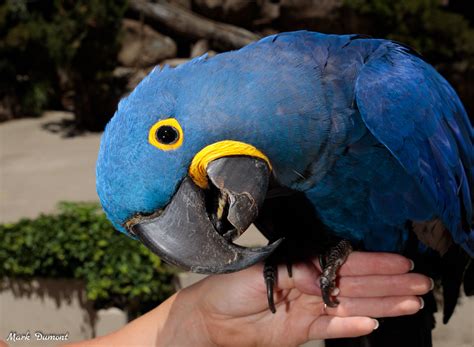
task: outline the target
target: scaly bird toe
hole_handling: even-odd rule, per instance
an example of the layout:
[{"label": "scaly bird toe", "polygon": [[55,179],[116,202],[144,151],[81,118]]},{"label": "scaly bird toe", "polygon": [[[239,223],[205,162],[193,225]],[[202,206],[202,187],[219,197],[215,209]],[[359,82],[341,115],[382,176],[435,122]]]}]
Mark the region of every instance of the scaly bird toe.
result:
[{"label": "scaly bird toe", "polygon": [[336,284],[337,272],[344,263],[349,255],[352,251],[352,247],[348,240],[342,240],[334,247],[330,248],[324,257],[320,257],[320,262],[322,269],[322,274],[320,278],[320,286],[324,303],[329,307],[336,307],[340,303],[337,299],[332,297],[332,293],[336,288]]}]

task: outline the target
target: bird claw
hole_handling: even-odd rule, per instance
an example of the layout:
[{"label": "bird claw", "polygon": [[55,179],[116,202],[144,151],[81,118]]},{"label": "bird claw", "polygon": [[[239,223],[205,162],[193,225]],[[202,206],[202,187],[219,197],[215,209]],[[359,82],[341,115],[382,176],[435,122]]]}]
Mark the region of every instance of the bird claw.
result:
[{"label": "bird claw", "polygon": [[338,306],[339,302],[336,298],[333,298],[331,294],[336,287],[335,282],[335,277],[332,281],[328,277],[322,276],[321,275],[320,281],[320,285],[323,301],[324,302],[326,306],[331,307],[333,308]]},{"label": "bird claw", "polygon": [[271,312],[274,313],[276,312],[276,308],[274,300],[274,293],[273,295],[276,278],[277,270],[276,266],[271,263],[267,262],[265,262],[263,273],[266,286],[266,290],[267,296],[268,306]]},{"label": "bird claw", "polygon": [[[319,258],[320,263],[322,270],[322,274],[320,278],[320,285],[323,301],[327,307],[333,308],[338,306],[339,302],[332,294],[336,287],[337,272],[344,263],[349,255],[352,251],[352,247],[348,240],[342,240],[335,246],[330,248],[327,253]],[[271,261],[267,260],[264,265],[263,273],[266,287],[267,298],[269,310],[273,313],[276,313],[276,307],[274,299],[274,289],[277,279],[277,266]],[[291,262],[286,262],[289,277],[292,277],[292,266]]]},{"label": "bird claw", "polygon": [[331,295],[336,288],[336,284],[337,272],[344,263],[349,255],[352,251],[352,247],[348,240],[341,240],[337,245],[329,249],[325,256],[319,257],[322,270],[322,274],[320,278],[320,285],[323,301],[328,307],[338,307],[339,301]]},{"label": "bird claw", "polygon": [[[267,299],[269,308],[272,313],[276,313],[276,308],[274,300],[274,287],[276,283],[277,279],[277,267],[272,260],[267,260],[264,265],[263,273],[266,286]],[[292,262],[287,259],[286,264],[288,275],[291,278],[293,274],[292,271]]]},{"label": "bird claw", "polygon": [[292,278],[293,276],[292,263],[289,261],[287,261],[286,264],[287,271],[289,278]]}]

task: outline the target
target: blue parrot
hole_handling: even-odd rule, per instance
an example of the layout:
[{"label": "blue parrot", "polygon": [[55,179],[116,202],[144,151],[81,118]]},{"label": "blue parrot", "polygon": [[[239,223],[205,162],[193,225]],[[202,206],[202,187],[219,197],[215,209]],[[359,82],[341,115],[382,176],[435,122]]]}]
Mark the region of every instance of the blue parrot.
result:
[{"label": "blue parrot", "polygon": [[[413,50],[399,43],[357,35],[327,35],[313,32],[299,31],[272,35],[236,51],[219,54],[211,58],[205,55],[175,68],[155,68],[119,106],[103,135],[97,163],[97,191],[106,214],[117,229],[141,241],[168,262],[196,272],[215,273],[239,270],[278,253],[287,244],[297,247],[318,247],[310,239],[323,232],[363,250],[397,252],[417,256],[440,273],[445,289],[445,317],[451,316],[463,278],[466,292],[472,293],[473,269],[469,265],[474,254],[473,208],[474,167],[473,128],[457,95],[449,83]],[[271,241],[267,246],[256,248],[239,247],[231,242],[255,222]],[[336,249],[342,257],[347,254],[347,243]]]}]

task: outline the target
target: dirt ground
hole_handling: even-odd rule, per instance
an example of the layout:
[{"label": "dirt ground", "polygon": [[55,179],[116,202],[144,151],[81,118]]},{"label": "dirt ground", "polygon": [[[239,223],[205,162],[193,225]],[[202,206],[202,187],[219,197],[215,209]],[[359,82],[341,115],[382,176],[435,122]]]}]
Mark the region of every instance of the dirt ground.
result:
[{"label": "dirt ground", "polygon": [[[12,121],[0,125],[0,223],[13,222],[22,217],[34,217],[41,212],[53,212],[57,202],[62,200],[77,201],[94,201],[98,200],[95,188],[95,163],[100,141],[100,134],[87,134],[69,138],[63,137],[65,133],[60,124],[65,120],[71,119],[71,115],[63,112],[47,112],[44,116],[38,119],[28,119]],[[474,299],[463,298],[448,326],[444,326],[441,322],[441,316],[437,315],[438,323],[434,333],[436,347],[472,347],[474,343]]]},{"label": "dirt ground", "polygon": [[39,119],[23,119],[0,124],[0,216],[0,222],[15,221],[22,217],[35,217],[38,213],[53,211],[57,202],[62,200],[83,201],[93,201],[98,199],[95,189],[95,163],[100,141],[100,134],[90,134],[67,138],[61,136],[65,133],[61,129],[61,122],[71,119],[71,114],[60,112],[49,112]]}]

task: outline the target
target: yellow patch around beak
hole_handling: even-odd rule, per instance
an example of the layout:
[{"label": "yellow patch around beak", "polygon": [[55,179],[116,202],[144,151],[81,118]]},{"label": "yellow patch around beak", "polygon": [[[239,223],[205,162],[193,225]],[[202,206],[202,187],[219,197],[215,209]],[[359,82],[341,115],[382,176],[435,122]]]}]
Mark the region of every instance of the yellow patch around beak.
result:
[{"label": "yellow patch around beak", "polygon": [[259,150],[253,146],[242,142],[230,140],[224,140],[206,146],[195,155],[191,163],[189,170],[189,175],[196,184],[203,189],[208,188],[208,180],[206,170],[208,164],[212,161],[223,157],[234,156],[247,156],[259,158],[265,161],[271,170],[271,165],[268,157]]}]

